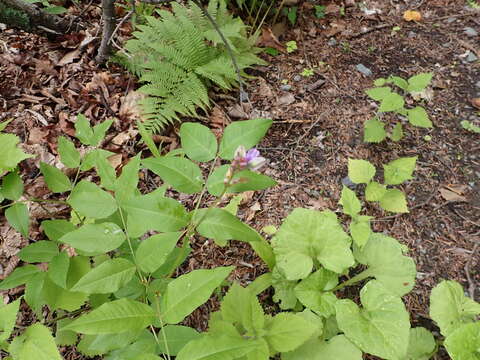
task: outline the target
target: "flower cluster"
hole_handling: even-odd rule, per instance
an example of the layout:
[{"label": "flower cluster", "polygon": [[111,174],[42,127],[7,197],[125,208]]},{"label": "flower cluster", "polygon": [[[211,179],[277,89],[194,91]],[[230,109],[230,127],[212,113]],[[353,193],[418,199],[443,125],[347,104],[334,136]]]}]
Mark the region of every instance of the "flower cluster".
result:
[{"label": "flower cluster", "polygon": [[251,170],[255,171],[261,168],[265,164],[266,160],[265,158],[260,156],[260,152],[257,149],[253,148],[247,151],[244,146],[239,146],[235,152],[233,161],[232,162],[232,166],[233,168],[242,170],[247,168]]}]

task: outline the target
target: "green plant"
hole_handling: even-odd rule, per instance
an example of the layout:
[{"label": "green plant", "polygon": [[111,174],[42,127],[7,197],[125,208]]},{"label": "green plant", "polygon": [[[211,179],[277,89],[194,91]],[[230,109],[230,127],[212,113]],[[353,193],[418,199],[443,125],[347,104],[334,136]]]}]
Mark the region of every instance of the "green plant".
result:
[{"label": "green plant", "polygon": [[463,129],[475,133],[480,133],[480,127],[478,126],[477,126],[471,122],[466,120],[464,120],[460,122],[460,123]]},{"label": "green plant", "polygon": [[286,42],[286,49],[287,53],[291,53],[297,50],[298,49],[296,41],[293,40],[291,41]]},{"label": "green plant", "polygon": [[61,14],[66,13],[67,9],[61,6],[59,6],[51,5],[48,0],[25,0],[26,2],[34,4],[35,3],[40,3],[44,7],[42,10],[47,13],[52,14]]},{"label": "green plant", "polygon": [[17,27],[25,31],[29,31],[31,27],[30,20],[27,14],[23,12],[13,8],[8,7],[7,5],[2,2],[0,5],[0,23],[8,24],[11,26]]},{"label": "green plant", "polygon": [[[158,10],[159,18],[146,16],[147,24],[138,26],[140,31],[133,32],[136,39],[128,40],[125,46],[127,54],[116,58],[140,78],[143,85],[139,90],[149,96],[140,102],[143,109],[145,121],[143,126],[150,132],[158,131],[168,124],[179,120],[181,115],[197,117],[197,108],[206,109],[209,105],[208,89],[213,83],[223,89],[228,89],[237,84],[238,76],[229,53],[217,31],[204,15],[199,7],[192,3],[187,7],[172,3],[173,13],[163,10]],[[241,20],[229,14],[224,1],[211,0],[208,7],[209,12],[230,45],[240,71],[254,64],[264,63],[254,53],[258,50],[253,46],[256,39],[246,37],[246,27]]]},{"label": "green plant", "polygon": [[[421,94],[427,88],[431,81],[433,73],[422,73],[411,77],[407,80],[397,76],[391,76],[387,79],[382,78],[378,79],[374,82],[375,87],[366,90],[366,94],[373,100],[380,102],[376,116],[364,123],[364,141],[374,143],[381,142],[387,138],[387,133],[385,129],[385,124],[380,120],[383,114],[390,112],[408,118],[409,124],[423,128],[430,128],[433,126],[425,109],[421,106],[416,106],[412,108],[406,108],[404,95],[394,92],[391,87],[386,85],[391,84],[395,85],[406,93],[415,96]],[[395,125],[389,137],[395,141],[399,141],[403,136],[403,126],[399,120]]]},{"label": "green plant", "polygon": [[326,6],[324,5],[314,5],[315,14],[316,18],[321,19],[322,19],[326,16],[325,12]]},{"label": "green plant", "polygon": [[479,5],[478,1],[474,0],[466,0],[467,6],[471,7],[473,9],[480,9],[480,3]]},{"label": "green plant", "polygon": [[314,71],[313,69],[305,68],[304,68],[300,74],[301,76],[305,77],[309,77],[314,75]]},{"label": "green plant", "polygon": [[283,12],[286,16],[291,25],[293,26],[296,24],[297,20],[297,15],[298,7],[296,6],[291,6],[293,7],[283,8]]},{"label": "green plant", "polygon": [[403,213],[408,212],[407,202],[404,194],[401,190],[394,188],[387,188],[387,186],[398,185],[408,180],[412,179],[412,174],[415,169],[417,157],[404,157],[392,161],[387,164],[383,165],[384,173],[384,180],[385,184],[373,181],[376,171],[374,166],[369,162],[365,160],[359,160],[349,159],[348,166],[348,176],[353,183],[358,184],[366,184],[365,193],[365,199],[368,201],[379,202],[379,204],[384,210],[392,212]]}]

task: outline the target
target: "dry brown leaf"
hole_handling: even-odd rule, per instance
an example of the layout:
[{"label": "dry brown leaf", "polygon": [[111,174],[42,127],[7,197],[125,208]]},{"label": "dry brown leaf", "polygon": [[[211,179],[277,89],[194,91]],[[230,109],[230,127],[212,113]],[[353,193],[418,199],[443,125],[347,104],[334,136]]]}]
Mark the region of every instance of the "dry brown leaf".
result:
[{"label": "dry brown leaf", "polygon": [[64,65],[72,63],[75,59],[79,57],[80,53],[80,51],[81,50],[77,49],[70,52],[69,52],[62,57],[57,64],[57,66],[64,66]]},{"label": "dry brown leaf", "polygon": [[335,14],[340,12],[340,6],[335,4],[330,4],[325,7],[324,12],[326,14]]},{"label": "dry brown leaf", "polygon": [[122,163],[122,154],[114,154],[107,158],[108,161],[112,166],[115,169],[121,165]]},{"label": "dry brown leaf", "polygon": [[409,21],[420,21],[422,20],[422,16],[420,12],[413,10],[408,10],[404,12],[403,16],[404,20]]},{"label": "dry brown leaf", "polygon": [[277,102],[277,105],[281,106],[284,105],[289,105],[295,102],[295,98],[293,94],[289,93],[280,97]]},{"label": "dry brown leaf", "polygon": [[472,98],[471,101],[472,106],[473,106],[478,109],[480,109],[480,97],[476,98]]},{"label": "dry brown leaf", "polygon": [[464,185],[449,185],[444,187],[443,187],[439,190],[442,197],[447,201],[452,201],[465,202],[467,201],[466,197],[462,195],[466,190],[466,186]]},{"label": "dry brown leaf", "polygon": [[263,28],[262,31],[262,35],[258,38],[256,46],[257,45],[260,47],[269,47],[274,48],[281,52],[285,52],[285,47],[280,42],[274,34],[270,28]]},{"label": "dry brown leaf", "polygon": [[126,96],[122,98],[120,107],[119,112],[119,117],[124,118],[122,117],[128,118],[134,120],[141,120],[141,110],[138,105],[138,101],[144,98],[145,95],[137,91],[131,90]]},{"label": "dry brown leaf", "polygon": [[262,78],[259,78],[259,82],[260,82],[259,86],[259,90],[258,94],[260,97],[267,98],[272,98],[273,96],[273,92],[271,88],[268,84],[266,80]]}]

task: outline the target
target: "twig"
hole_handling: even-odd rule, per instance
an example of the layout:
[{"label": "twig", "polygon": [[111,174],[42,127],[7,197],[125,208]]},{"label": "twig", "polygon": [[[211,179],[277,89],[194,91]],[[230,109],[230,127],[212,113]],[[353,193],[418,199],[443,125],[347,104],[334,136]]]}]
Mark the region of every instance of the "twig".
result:
[{"label": "twig", "polygon": [[108,43],[110,43],[117,32],[126,20],[128,20],[130,16],[134,13],[135,10],[132,9],[125,15],[117,25],[113,32],[112,33],[109,39],[108,38]]},{"label": "twig", "polygon": [[395,25],[389,24],[382,24],[377,26],[365,29],[364,30],[349,36],[348,39],[352,39],[357,38],[369,33],[385,28],[389,27],[393,27]]},{"label": "twig", "polygon": [[433,22],[450,18],[457,18],[473,16],[477,16],[480,15],[476,12],[472,12],[474,13],[467,13],[452,15],[448,15],[435,18],[431,19],[425,19],[426,21]]},{"label": "twig", "polygon": [[470,265],[472,261],[472,259],[476,257],[475,256],[477,250],[480,244],[476,243],[473,248],[469,258],[466,263],[464,268],[469,286],[468,289],[470,297],[474,300],[475,292],[475,287],[476,289],[475,282],[471,279],[470,272]]}]

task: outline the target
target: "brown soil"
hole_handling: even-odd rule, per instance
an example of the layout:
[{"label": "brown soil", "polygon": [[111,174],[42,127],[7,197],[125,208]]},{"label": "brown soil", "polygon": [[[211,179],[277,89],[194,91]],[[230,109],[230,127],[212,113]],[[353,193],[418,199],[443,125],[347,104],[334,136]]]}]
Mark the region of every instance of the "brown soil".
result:
[{"label": "brown soil", "polygon": [[[471,105],[470,99],[480,96],[480,61],[467,62],[465,53],[472,50],[480,59],[480,36],[468,37],[463,30],[467,25],[480,33],[480,13],[466,7],[464,0],[398,1],[365,1],[369,9],[378,8],[382,13],[368,16],[357,7],[346,7],[345,15],[334,12],[321,19],[316,19],[308,2],[300,4],[297,25],[280,30],[279,39],[283,43],[294,39],[298,45],[297,52],[263,56],[270,63],[251,72],[255,77],[248,85],[251,103],[246,109],[248,117],[268,117],[274,119],[274,124],[258,148],[270,161],[264,172],[279,182],[274,188],[247,196],[238,215],[258,230],[267,225],[278,225],[295,208],[331,209],[342,216],[338,202],[343,179],[347,174],[347,158],[367,159],[381,169],[381,165],[402,156],[418,156],[414,179],[399,187],[407,194],[410,213],[392,216],[373,204],[366,203],[364,213],[375,217],[373,228],[396,238],[408,247],[417,265],[417,286],[404,299],[414,325],[436,330],[428,315],[429,293],[441,279],[457,279],[478,302],[480,295],[480,153],[479,135],[461,129],[460,120],[468,120],[480,126],[480,112]],[[120,119],[106,141],[106,148],[120,154],[122,163],[139,150],[127,96],[136,85],[135,79],[114,65],[99,70],[93,61],[97,44],[94,40],[75,55],[79,42],[95,32],[92,26],[86,34],[68,36],[52,41],[16,30],[0,32],[3,48],[0,52],[0,97],[3,114],[0,119],[15,118],[7,130],[20,135],[27,151],[36,153],[44,161],[56,159],[56,138],[62,134],[73,134],[72,118],[81,111],[97,122],[113,115]],[[362,140],[364,122],[373,116],[376,105],[366,97],[364,90],[372,86],[374,79],[391,75],[406,77],[429,71],[434,72],[433,97],[425,105],[434,124],[431,130],[406,127],[405,137],[398,143],[365,144]],[[267,270],[246,243],[233,242],[223,249],[200,237],[192,244],[194,252],[178,272],[227,265],[237,266],[231,279],[247,284]],[[18,263],[15,253],[28,243],[1,224],[0,266],[5,277]],[[235,98],[214,93],[215,107],[203,120],[217,131],[235,117]],[[27,160],[21,169],[29,196],[41,197],[47,194],[34,160]],[[206,329],[209,312],[218,308],[218,300],[213,299],[193,313],[186,323],[200,330]],[[46,211],[39,207],[33,221],[32,240],[43,239],[37,222],[49,217],[52,211],[59,217],[66,215],[65,209],[50,207]],[[172,149],[178,145],[177,129],[168,129],[161,139]],[[406,9],[415,9],[423,15],[422,22],[405,22],[401,16]],[[148,190],[158,185],[158,179],[145,172],[143,187]],[[276,309],[268,291],[260,296],[267,310],[272,312]],[[446,199],[439,190],[447,188],[454,189],[461,197]],[[356,69],[356,64],[363,64],[373,72],[367,77]],[[297,78],[304,68],[315,68],[314,76]],[[6,300],[20,294],[19,290],[3,294]],[[280,89],[285,78],[292,89],[287,92]],[[83,16],[99,16],[96,7]],[[123,27],[120,35],[128,36],[130,28]],[[310,86],[322,79],[323,84],[312,90]],[[446,354],[438,354],[437,359],[447,359]],[[71,352],[67,359],[79,359]],[[29,325],[27,315],[22,325]],[[182,198],[188,204],[192,199]]]}]

